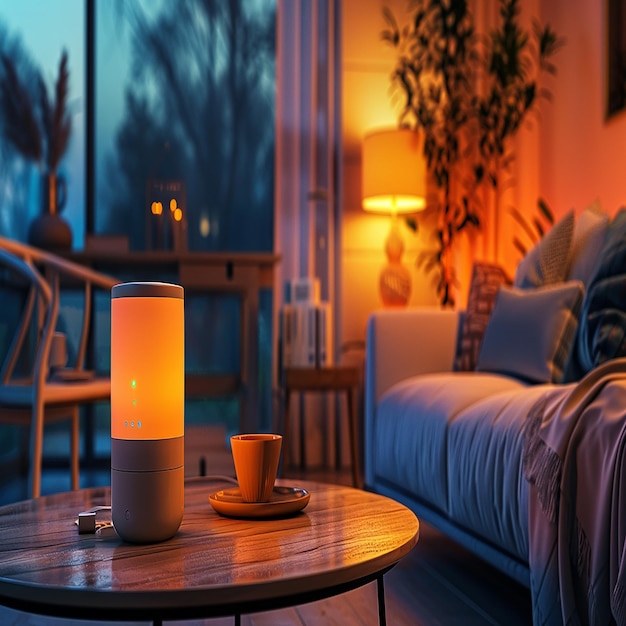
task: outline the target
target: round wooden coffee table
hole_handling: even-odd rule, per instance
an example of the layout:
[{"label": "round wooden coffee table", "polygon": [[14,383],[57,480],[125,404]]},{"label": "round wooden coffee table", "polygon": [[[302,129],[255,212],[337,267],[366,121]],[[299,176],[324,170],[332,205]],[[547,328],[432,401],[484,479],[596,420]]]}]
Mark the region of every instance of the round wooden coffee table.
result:
[{"label": "round wooden coffee table", "polygon": [[377,580],[380,623],[385,623],[383,575],[415,546],[420,525],[412,511],[389,498],[347,487],[302,481],[277,481],[279,485],[300,487],[310,492],[310,502],[303,511],[283,519],[235,519],[219,516],[209,504],[209,494],[233,486],[202,478],[185,482],[185,515],[177,536],[159,544],[137,545],[123,543],[112,530],[98,534],[78,534],[75,522],[78,512],[110,503],[110,488],[96,488],[59,494],[0,507],[0,604],[28,612],[68,618],[122,620],[151,620],[156,622],[235,615],[270,610],[326,598]]}]

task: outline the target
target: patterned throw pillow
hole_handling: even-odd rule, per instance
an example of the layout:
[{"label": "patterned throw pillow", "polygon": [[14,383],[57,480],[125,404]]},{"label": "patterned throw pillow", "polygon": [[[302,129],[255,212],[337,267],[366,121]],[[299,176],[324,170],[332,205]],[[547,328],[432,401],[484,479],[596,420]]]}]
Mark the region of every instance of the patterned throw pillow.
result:
[{"label": "patterned throw pillow", "polygon": [[597,265],[605,242],[609,224],[609,216],[601,211],[600,204],[596,202],[585,209],[578,217],[574,228],[570,258],[570,263],[567,280],[580,280],[587,286]]},{"label": "patterned throw pillow", "polygon": [[468,303],[457,345],[454,366],[454,371],[469,371],[474,370],[485,330],[487,326],[500,286],[504,284],[509,285],[511,281],[499,265],[483,262],[479,262],[474,264],[468,299]]},{"label": "patterned throw pillow", "polygon": [[573,209],[553,226],[549,232],[534,246],[518,264],[513,285],[519,288],[532,288],[561,282],[567,279],[571,247],[575,223],[575,215]]}]

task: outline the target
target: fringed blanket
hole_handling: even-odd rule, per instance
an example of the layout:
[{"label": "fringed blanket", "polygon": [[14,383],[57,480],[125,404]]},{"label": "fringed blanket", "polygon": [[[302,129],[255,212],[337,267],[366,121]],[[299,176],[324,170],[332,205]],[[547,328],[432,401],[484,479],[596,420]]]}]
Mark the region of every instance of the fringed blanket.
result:
[{"label": "fringed blanket", "polygon": [[530,484],[529,529],[529,559],[534,622],[535,626],[626,624],[626,357],[606,362],[561,395],[547,394],[534,407],[525,426],[524,473]]}]

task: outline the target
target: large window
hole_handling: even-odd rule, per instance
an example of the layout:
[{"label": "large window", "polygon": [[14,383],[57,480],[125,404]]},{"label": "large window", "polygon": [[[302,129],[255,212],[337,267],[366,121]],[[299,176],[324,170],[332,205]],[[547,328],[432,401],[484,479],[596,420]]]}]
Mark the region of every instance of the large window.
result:
[{"label": "large window", "polygon": [[[275,0],[242,0],[238,2],[187,0],[172,2],[116,1],[96,2],[96,181],[95,222],[97,233],[128,234],[132,249],[183,247],[191,250],[272,251],[273,223]],[[181,210],[175,215],[168,207],[172,194]],[[152,210],[152,202],[162,202],[158,210]]]},{"label": "large window", "polygon": [[[68,196],[63,215],[71,223],[75,249],[83,248],[87,211],[93,211],[95,233],[127,235],[132,249],[172,247],[166,213],[154,216],[149,209],[155,185],[172,182],[180,186],[182,246],[191,250],[271,251],[273,227],[275,42],[276,0],[190,0],[142,2],[137,0],[22,0],[0,5],[0,52],[12,59],[35,104],[39,99],[38,75],[52,94],[62,51],[67,51],[70,77],[68,102],[72,120],[72,136],[60,168],[67,181]],[[40,211],[41,164],[25,160],[4,137],[0,146],[0,233],[26,241],[29,221]],[[86,152],[85,132],[87,101],[85,72],[95,75],[95,165],[95,206],[85,206]],[[86,68],[86,2],[94,5],[95,68]],[[156,232],[159,220],[164,223],[158,238]]]},{"label": "large window", "polygon": [[[67,179],[67,199],[62,215],[71,224],[74,251],[84,249],[88,235],[122,235],[132,250],[171,249],[195,251],[272,252],[273,246],[275,65],[276,0],[21,0],[0,4],[0,52],[12,60],[34,103],[39,99],[39,75],[52,94],[62,52],[67,51],[70,76],[68,103],[72,121],[71,140],[58,171]],[[189,372],[230,372],[239,369],[239,311],[236,298],[193,293],[187,298],[187,368]],[[2,134],[0,138],[0,234],[26,242],[29,222],[40,212],[41,164],[24,158]],[[259,365],[264,387],[258,422],[267,425],[271,411],[272,301],[270,294],[261,295]],[[235,400],[193,401],[187,406],[190,421],[226,421],[229,430],[235,429],[238,412]],[[108,368],[106,303],[97,304],[96,326],[103,351],[95,357],[98,367]],[[97,430],[108,431],[108,412],[106,406],[97,414]],[[96,451],[106,452],[105,438],[96,442]],[[172,276],[145,276],[153,280],[172,280]],[[130,271],[119,279],[136,279]],[[93,44],[93,63],[87,61]],[[93,168],[86,165],[93,153]],[[0,112],[0,129],[6,123]]]},{"label": "large window", "polygon": [[[135,0],[98,0],[94,6],[95,68],[95,165],[93,219],[96,235],[125,235],[132,250],[248,251],[271,252],[273,247],[276,0],[191,0],[139,2]],[[240,370],[240,311],[236,297],[187,292],[186,296],[186,373],[232,374]],[[259,369],[263,387],[260,406],[255,408],[260,427],[268,427],[271,413],[272,297],[262,296],[259,313]],[[230,432],[238,428],[239,404],[233,399],[187,401],[186,421],[222,421]]]}]

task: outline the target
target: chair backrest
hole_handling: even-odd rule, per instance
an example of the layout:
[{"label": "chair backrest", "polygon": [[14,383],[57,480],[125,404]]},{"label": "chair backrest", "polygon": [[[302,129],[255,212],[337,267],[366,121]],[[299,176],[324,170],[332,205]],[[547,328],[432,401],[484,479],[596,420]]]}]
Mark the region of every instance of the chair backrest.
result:
[{"label": "chair backrest", "polygon": [[[7,384],[18,375],[24,382],[32,384],[39,375],[43,364],[47,363],[53,329],[56,322],[58,307],[54,307],[52,290],[41,274],[29,260],[25,260],[6,250],[0,248],[0,268],[2,268],[2,280],[4,288],[13,295],[14,311],[9,311],[8,305],[4,312],[9,315],[17,311],[17,316],[12,325],[13,335],[8,343],[0,371],[0,383]],[[7,294],[4,301],[8,304],[8,298]]]},{"label": "chair backrest", "polygon": [[90,335],[92,297],[93,287],[110,293],[111,288],[120,281],[51,253],[0,236],[0,266],[13,273],[25,288],[26,294],[20,320],[0,370],[0,383],[6,384],[16,373],[16,368],[28,348],[33,352],[32,367],[29,375],[31,383],[43,383],[48,374],[49,355],[53,336],[56,329],[60,306],[61,290],[66,288],[82,292],[83,305],[78,346],[71,367],[77,370],[84,369]]}]

